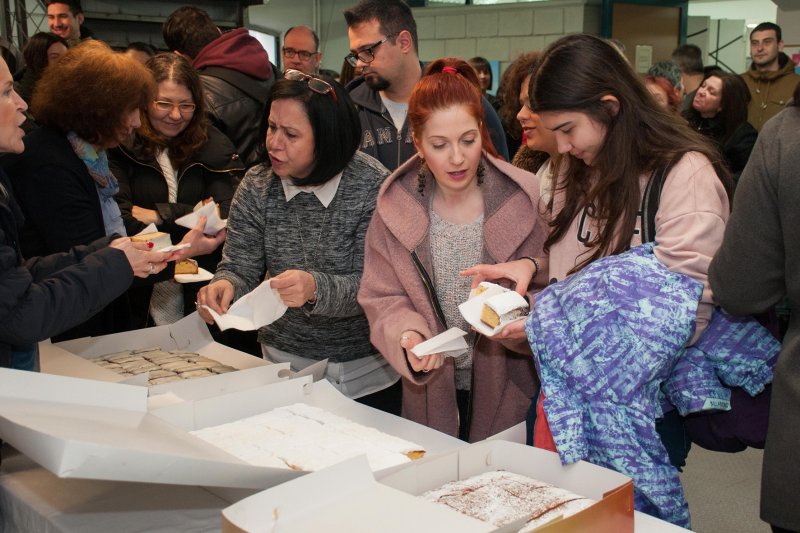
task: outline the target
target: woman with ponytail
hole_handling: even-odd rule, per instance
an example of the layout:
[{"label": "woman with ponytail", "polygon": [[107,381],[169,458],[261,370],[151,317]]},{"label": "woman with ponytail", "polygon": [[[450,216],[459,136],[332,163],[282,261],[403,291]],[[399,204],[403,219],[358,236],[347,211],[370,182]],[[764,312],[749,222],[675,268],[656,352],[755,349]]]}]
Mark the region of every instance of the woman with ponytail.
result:
[{"label": "woman with ponytail", "polygon": [[371,341],[403,378],[403,416],[467,441],[478,441],[523,421],[535,390],[535,373],[530,355],[518,354],[487,337],[469,333],[467,351],[454,358],[439,353],[417,358],[410,350],[419,343],[455,326],[469,332],[470,328],[458,311],[458,305],[468,299],[471,282],[459,272],[479,262],[503,262],[540,255],[547,230],[538,215],[539,187],[536,177],[499,159],[486,131],[476,71],[460,59],[442,59],[432,62],[411,95],[408,112],[417,154],[392,174],[382,186],[365,244],[365,267],[358,298],[370,323]]}]

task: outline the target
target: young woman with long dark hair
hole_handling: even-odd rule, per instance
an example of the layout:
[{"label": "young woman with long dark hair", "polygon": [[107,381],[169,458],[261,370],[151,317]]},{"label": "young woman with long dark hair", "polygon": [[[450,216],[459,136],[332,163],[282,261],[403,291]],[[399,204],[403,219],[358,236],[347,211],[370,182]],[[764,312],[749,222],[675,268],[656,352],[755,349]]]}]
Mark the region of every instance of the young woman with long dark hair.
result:
[{"label": "young woman with long dark hair", "polygon": [[[647,185],[663,176],[654,218],[655,238],[653,253],[657,261],[672,272],[684,274],[702,283],[702,293],[697,308],[694,333],[688,332],[689,346],[699,338],[711,318],[714,303],[707,277],[710,262],[720,245],[729,213],[730,177],[715,148],[681,119],[659,105],[624,58],[607,41],[588,35],[573,35],[558,40],[547,49],[531,80],[529,95],[532,109],[540,116],[543,126],[555,134],[559,152],[563,155],[558,168],[552,203],[549,207],[550,231],[545,247],[546,255],[500,265],[480,265],[464,273],[475,276],[473,283],[485,278],[507,278],[515,281],[520,292],[526,289],[532,277],[541,284],[564,280],[602,258],[622,253],[642,243],[646,224],[641,212]],[[620,459],[615,445],[597,450],[600,464],[643,475],[653,493],[637,485],[636,506],[687,527],[689,523],[688,511],[674,466],[681,465],[689,448],[667,444],[669,462],[657,443],[652,442],[653,460],[635,469]],[[592,421],[595,435],[622,434],[619,427],[601,419]],[[513,322],[495,337],[508,339],[525,337],[522,324]],[[668,443],[673,432],[665,427],[660,432],[661,439]],[[652,438],[656,416],[647,427]],[[667,485],[673,490],[668,495],[658,492]],[[646,346],[642,346],[642,361],[648,361]],[[647,314],[651,301],[638,310]],[[580,336],[583,331],[575,330],[564,334]],[[683,434],[678,421],[674,433]],[[652,476],[661,476],[661,482],[653,482]]]}]

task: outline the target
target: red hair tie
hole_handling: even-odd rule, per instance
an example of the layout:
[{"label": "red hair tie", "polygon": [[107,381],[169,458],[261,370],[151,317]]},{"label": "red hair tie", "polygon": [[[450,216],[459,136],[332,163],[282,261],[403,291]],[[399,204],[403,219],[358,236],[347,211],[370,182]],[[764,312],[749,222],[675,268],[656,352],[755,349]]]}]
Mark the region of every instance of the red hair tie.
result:
[{"label": "red hair tie", "polygon": [[458,74],[458,73],[457,69],[451,66],[444,66],[441,71],[443,73],[445,73]]}]

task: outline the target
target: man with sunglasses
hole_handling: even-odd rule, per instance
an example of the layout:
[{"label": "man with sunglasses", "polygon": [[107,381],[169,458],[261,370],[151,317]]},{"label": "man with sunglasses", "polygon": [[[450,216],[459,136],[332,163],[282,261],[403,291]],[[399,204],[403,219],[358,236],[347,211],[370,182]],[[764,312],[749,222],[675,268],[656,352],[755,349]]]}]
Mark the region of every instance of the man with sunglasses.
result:
[{"label": "man with sunglasses", "polygon": [[319,67],[323,54],[318,50],[319,46],[319,39],[315,32],[308,26],[295,26],[288,29],[284,35],[284,41],[282,50],[283,66],[284,70],[290,69],[297,70],[312,76],[319,76]]},{"label": "man with sunglasses", "polygon": [[[363,67],[362,76],[349,84],[347,88],[359,111],[363,132],[361,150],[377,159],[392,172],[416,152],[406,118],[409,96],[422,75],[422,66],[418,57],[416,24],[409,6],[401,0],[361,0],[358,4],[344,12],[347,25],[351,52],[345,57],[351,65]],[[484,98],[484,110],[487,126],[493,142],[499,153],[508,159],[508,152],[503,129],[498,116],[489,103]]]}]

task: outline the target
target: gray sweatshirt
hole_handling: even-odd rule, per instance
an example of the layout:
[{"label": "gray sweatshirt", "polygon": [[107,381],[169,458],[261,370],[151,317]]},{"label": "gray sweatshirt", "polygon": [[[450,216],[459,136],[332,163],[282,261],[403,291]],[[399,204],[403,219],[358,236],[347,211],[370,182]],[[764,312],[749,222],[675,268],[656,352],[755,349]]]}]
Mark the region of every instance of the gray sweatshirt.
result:
[{"label": "gray sweatshirt", "polygon": [[388,172],[376,159],[357,151],[345,168],[335,197],[326,210],[314,194],[299,194],[287,202],[280,179],[266,165],[257,165],[249,170],[233,198],[227,227],[228,235],[214,280],[225,279],[234,284],[235,300],[254,289],[268,273],[273,276],[292,269],[307,271],[314,277],[317,287],[317,302],[312,308],[289,308],[281,319],[259,330],[258,338],[260,342],[299,356],[317,360],[329,358],[334,362],[350,361],[375,354],[376,350],[370,345],[368,323],[356,299],[363,268],[365,235],[372,216],[378,191]]}]

